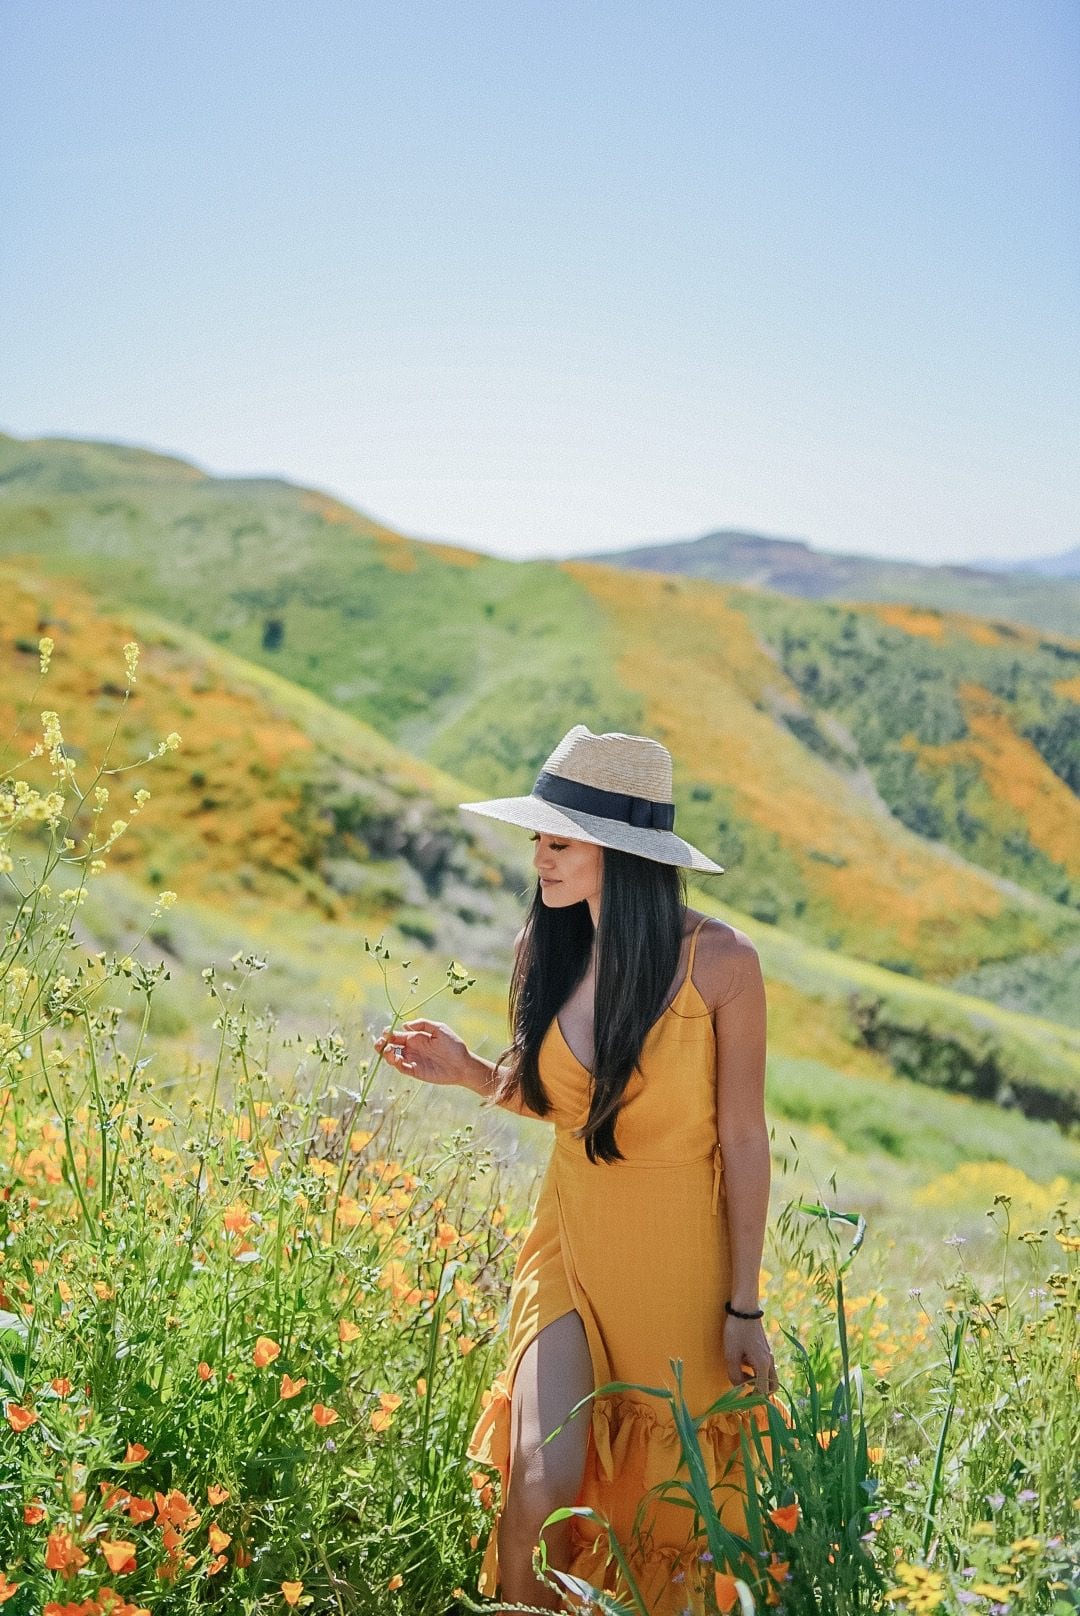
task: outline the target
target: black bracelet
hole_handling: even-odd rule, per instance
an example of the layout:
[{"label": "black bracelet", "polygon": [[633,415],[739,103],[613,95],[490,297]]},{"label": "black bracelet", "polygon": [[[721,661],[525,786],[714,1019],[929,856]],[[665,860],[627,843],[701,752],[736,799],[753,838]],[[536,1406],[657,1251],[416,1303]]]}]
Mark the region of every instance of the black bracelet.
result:
[{"label": "black bracelet", "polygon": [[763,1317],[764,1309],[759,1309],[753,1312],[742,1312],[733,1308],[729,1300],[725,1302],[725,1310],[729,1315],[745,1319],[755,1319]]}]

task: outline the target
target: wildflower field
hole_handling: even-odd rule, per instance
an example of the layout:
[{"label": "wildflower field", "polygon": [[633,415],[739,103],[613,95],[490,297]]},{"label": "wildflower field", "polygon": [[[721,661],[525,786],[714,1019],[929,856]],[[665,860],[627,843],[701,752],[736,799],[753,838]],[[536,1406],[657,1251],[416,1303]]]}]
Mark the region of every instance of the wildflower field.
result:
[{"label": "wildflower field", "polygon": [[[39,679],[0,766],[0,1450],[0,1601],[13,1616],[178,1616],[181,1611],[452,1614],[489,1608],[472,1593],[498,1482],[466,1460],[465,1442],[501,1361],[506,1291],[528,1208],[476,1128],[420,1139],[388,1096],[369,1040],[351,1044],[334,1024],[296,1037],[259,1000],[265,956],[251,949],[205,967],[204,1054],[185,1062],[151,1031],[152,1006],[170,991],[168,967],[145,942],[125,953],[87,948],[78,923],[83,898],[149,794],[125,788],[125,773],[184,745],[173,732],[140,758],[75,759],[63,718],[42,699],[54,643],[41,638]],[[963,1264],[934,1301],[890,1282],[859,1210],[793,1198],[770,1226],[763,1291],[781,1380],[780,1413],[748,1431],[758,1459],[746,1542],[723,1531],[696,1462],[695,1419],[673,1391],[686,1464],[672,1480],[700,1516],[704,1543],[701,1612],[870,1613],[1080,1611],[1079,1352],[1080,1216],[1067,1195],[1034,1227],[1017,1227],[1006,1191],[986,1196],[997,1245],[993,1277]],[[379,938],[364,944],[384,984],[387,1024],[473,984],[466,967],[451,960],[436,987]],[[614,1593],[568,1590],[611,1616],[650,1614],[627,1576]],[[182,895],[147,892],[147,931]],[[125,692],[138,685],[139,646],[123,647]]]}]

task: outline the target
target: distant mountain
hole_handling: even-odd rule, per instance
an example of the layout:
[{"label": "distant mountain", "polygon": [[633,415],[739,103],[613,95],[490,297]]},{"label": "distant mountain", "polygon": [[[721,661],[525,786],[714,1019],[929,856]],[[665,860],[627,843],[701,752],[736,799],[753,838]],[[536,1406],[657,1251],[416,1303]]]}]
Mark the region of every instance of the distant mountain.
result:
[{"label": "distant mountain", "polygon": [[987,570],[1012,573],[1019,572],[1031,573],[1047,577],[1074,579],[1080,578],[1080,545],[1061,554],[1015,560],[988,560],[977,564]]},{"label": "distant mountain", "polygon": [[742,584],[808,599],[906,603],[939,609],[973,612],[990,619],[1020,623],[1052,632],[1076,635],[1080,630],[1080,549],[1062,556],[1005,568],[925,564],[817,549],[802,540],[767,536],[740,530],[719,530],[694,539],[653,542],[615,551],[596,552],[572,559]]},{"label": "distant mountain", "polygon": [[1061,578],[1080,579],[1080,545],[1057,556],[1043,557],[1029,563],[1017,563],[1017,570],[1024,570]]}]

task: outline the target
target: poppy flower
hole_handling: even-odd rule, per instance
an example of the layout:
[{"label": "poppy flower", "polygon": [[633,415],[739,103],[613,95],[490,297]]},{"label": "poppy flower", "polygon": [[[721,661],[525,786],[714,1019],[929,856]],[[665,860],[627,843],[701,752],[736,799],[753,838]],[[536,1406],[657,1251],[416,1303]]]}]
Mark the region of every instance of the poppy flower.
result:
[{"label": "poppy flower", "polygon": [[101,1538],[98,1545],[112,1572],[119,1573],[134,1571],[136,1567],[136,1543],[125,1540],[110,1540]]},{"label": "poppy flower", "polygon": [[768,1511],[770,1520],[781,1530],[788,1533],[793,1533],[796,1529],[799,1520],[800,1512],[798,1502],[794,1503]]},{"label": "poppy flower", "polygon": [[58,1526],[51,1531],[47,1540],[44,1558],[44,1563],[47,1569],[61,1572],[66,1575],[72,1575],[80,1568],[88,1563],[88,1557],[74,1542],[69,1532],[63,1527]]},{"label": "poppy flower", "polygon": [[729,1573],[714,1573],[714,1589],[716,1601],[719,1611],[725,1616],[734,1609],[739,1597],[735,1579]]}]

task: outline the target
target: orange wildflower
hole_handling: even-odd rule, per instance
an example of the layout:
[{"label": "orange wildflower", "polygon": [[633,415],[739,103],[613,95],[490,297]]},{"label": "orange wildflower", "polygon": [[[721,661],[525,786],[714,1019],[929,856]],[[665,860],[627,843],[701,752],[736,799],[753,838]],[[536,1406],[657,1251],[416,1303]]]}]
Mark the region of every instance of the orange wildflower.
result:
[{"label": "orange wildflower", "polygon": [[725,1616],[734,1609],[739,1596],[735,1578],[729,1573],[714,1573],[714,1588],[716,1601],[719,1611]]},{"label": "orange wildflower", "polygon": [[39,1416],[32,1410],[10,1402],[6,1405],[6,1416],[13,1431],[19,1433],[25,1431],[38,1421]]},{"label": "orange wildflower", "polygon": [[253,1557],[250,1551],[240,1543],[237,1543],[233,1552],[233,1559],[236,1566],[240,1568],[245,1568],[251,1565]]},{"label": "orange wildflower", "polygon": [[285,1581],[281,1583],[281,1591],[286,1603],[290,1606],[295,1606],[298,1602],[303,1586],[302,1581]]},{"label": "orange wildflower", "polygon": [[136,1567],[136,1543],[125,1540],[109,1540],[102,1538],[99,1542],[99,1547],[111,1570],[115,1573],[134,1571]]},{"label": "orange wildflower", "polygon": [[212,1522],[208,1529],[208,1541],[211,1549],[215,1555],[220,1554],[232,1541],[232,1536],[221,1529],[216,1522]]},{"label": "orange wildflower", "polygon": [[0,1572],[0,1605],[12,1597],[17,1592],[20,1585],[9,1581],[5,1573]]},{"label": "orange wildflower", "polygon": [[392,1413],[382,1409],[378,1409],[372,1412],[370,1419],[371,1428],[378,1433],[386,1431],[392,1423],[393,1419]]},{"label": "orange wildflower", "polygon": [[257,1340],[253,1352],[253,1361],[256,1368],[262,1368],[266,1366],[280,1355],[280,1346],[270,1338],[261,1335]]},{"label": "orange wildflower", "polygon": [[88,1557],[75,1543],[66,1528],[58,1526],[51,1531],[47,1541],[44,1562],[47,1569],[61,1572],[67,1576],[73,1575],[75,1571],[88,1563]]},{"label": "orange wildflower", "polygon": [[294,1381],[287,1373],[283,1373],[281,1380],[279,1394],[282,1399],[286,1400],[297,1396],[307,1384],[306,1378],[300,1377]]},{"label": "orange wildflower", "polygon": [[800,1514],[799,1506],[797,1502],[769,1511],[769,1518],[781,1530],[788,1533],[793,1533],[796,1529]]},{"label": "orange wildflower", "polygon": [[323,1427],[331,1425],[338,1421],[339,1415],[334,1409],[317,1402],[312,1408],[312,1416],[316,1424]]},{"label": "orange wildflower", "polygon": [[409,1284],[404,1266],[400,1261],[392,1260],[386,1264],[381,1272],[378,1282],[379,1289],[390,1290],[393,1300],[400,1300],[408,1294],[411,1288]]},{"label": "orange wildflower", "polygon": [[66,1398],[70,1395],[72,1388],[72,1382],[66,1377],[55,1377],[51,1383],[52,1389],[62,1398]]},{"label": "orange wildflower", "polygon": [[437,1226],[436,1237],[436,1248],[445,1249],[455,1244],[459,1237],[458,1230],[451,1224],[447,1222],[442,1222]]},{"label": "orange wildflower", "polygon": [[197,1367],[197,1373],[200,1380],[207,1381],[214,1375],[215,1371],[206,1361],[200,1361]]},{"label": "orange wildflower", "polygon": [[462,1356],[466,1356],[475,1348],[476,1344],[475,1339],[466,1335],[462,1335],[458,1339],[457,1343],[458,1349]]},{"label": "orange wildflower", "polygon": [[387,1585],[389,1591],[395,1591],[403,1586],[403,1577],[400,1573],[394,1575],[389,1581]]},{"label": "orange wildflower", "polygon": [[[178,1528],[180,1532],[190,1530],[197,1526],[200,1518],[193,1506],[183,1493],[173,1488],[166,1496],[155,1490],[155,1500],[157,1507],[159,1521],[163,1528],[163,1539],[166,1539],[165,1527]],[[166,1540],[166,1548],[170,1549],[177,1544]]]},{"label": "orange wildflower", "polygon": [[427,1380],[423,1377],[419,1377],[416,1383],[416,1387],[417,1395],[421,1398],[425,1398],[427,1394]]},{"label": "orange wildflower", "polygon": [[45,1518],[46,1510],[38,1501],[24,1505],[23,1512],[23,1524],[32,1525],[40,1524]]},{"label": "orange wildflower", "polygon": [[[207,1575],[212,1576],[224,1569],[228,1562],[226,1554],[222,1553],[213,1559],[207,1566]],[[115,1613],[110,1613],[110,1616],[115,1616]]]},{"label": "orange wildflower", "polygon": [[151,1519],[155,1511],[155,1503],[151,1500],[136,1497],[132,1497],[126,1507],[129,1518],[133,1524],[139,1524]]},{"label": "orange wildflower", "polygon": [[338,1324],[338,1330],[339,1342],[348,1343],[356,1339],[361,1333],[360,1327],[353,1322],[342,1318]]},{"label": "orange wildflower", "polygon": [[149,1450],[143,1445],[137,1442],[133,1443],[129,1442],[126,1447],[124,1463],[139,1463],[149,1457]]},{"label": "orange wildflower", "polygon": [[213,1506],[216,1507],[228,1500],[231,1495],[229,1490],[220,1484],[210,1484],[207,1489],[207,1495],[209,1503]]}]

